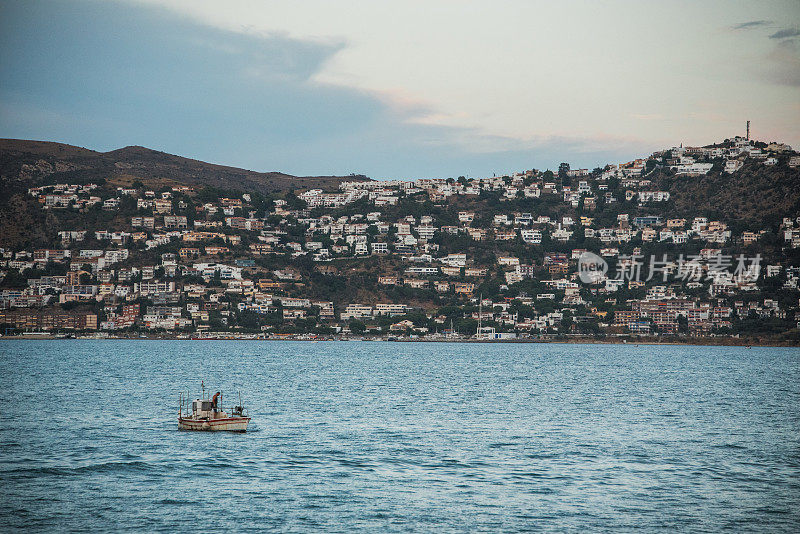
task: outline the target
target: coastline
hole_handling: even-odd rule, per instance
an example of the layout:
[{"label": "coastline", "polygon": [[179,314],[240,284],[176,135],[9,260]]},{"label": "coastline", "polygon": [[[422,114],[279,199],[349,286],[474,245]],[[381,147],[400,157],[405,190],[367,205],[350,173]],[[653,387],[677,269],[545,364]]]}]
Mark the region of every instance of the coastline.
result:
[{"label": "coastline", "polygon": [[557,337],[544,339],[540,338],[532,339],[528,338],[483,340],[464,338],[415,338],[345,337],[253,337],[245,335],[224,335],[200,337],[169,335],[112,336],[80,335],[69,337],[36,333],[31,335],[9,336],[0,336],[0,341],[25,340],[48,341],[96,340],[121,341],[259,341],[312,342],[328,341],[347,342],[439,343],[453,343],[474,344],[478,343],[547,344],[571,344],[673,346],[677,345],[696,346],[770,347],[800,348],[800,343],[793,343],[793,340],[776,340],[756,338],[718,338],[710,337],[679,339],[672,338],[661,340],[653,337],[629,338]]}]

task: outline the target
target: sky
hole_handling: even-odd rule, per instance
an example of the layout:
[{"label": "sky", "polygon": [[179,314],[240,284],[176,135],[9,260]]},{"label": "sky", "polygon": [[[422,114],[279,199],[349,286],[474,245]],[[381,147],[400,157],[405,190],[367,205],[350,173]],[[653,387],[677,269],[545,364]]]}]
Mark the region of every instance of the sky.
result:
[{"label": "sky", "polygon": [[0,0],[0,137],[57,141],[104,151],[134,144],[198,159],[260,171],[281,171],[296,175],[365,174],[373,178],[481,177],[533,168],[556,168],[561,161],[588,168],[640,157],[669,146],[707,144],[745,133],[745,122],[750,119],[752,138],[800,145],[800,1],[559,1],[505,0],[483,1],[370,1],[116,0]]}]

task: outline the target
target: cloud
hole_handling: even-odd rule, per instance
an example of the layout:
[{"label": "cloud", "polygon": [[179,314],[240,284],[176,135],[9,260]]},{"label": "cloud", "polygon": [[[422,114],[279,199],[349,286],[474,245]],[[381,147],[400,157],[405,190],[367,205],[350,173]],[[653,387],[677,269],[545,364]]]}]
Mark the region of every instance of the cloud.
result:
[{"label": "cloud", "polygon": [[[796,27],[788,27],[779,30],[769,35],[769,40],[762,41],[764,45],[764,50],[750,66],[764,81],[781,86],[796,87],[800,86],[800,47],[798,47],[798,41],[794,38],[800,36],[800,30]],[[771,25],[772,21],[760,20],[756,20],[734,25],[731,30],[744,30]]]},{"label": "cloud", "polygon": [[67,128],[55,122],[50,129],[16,116],[14,132],[5,120],[0,135],[61,139],[107,150],[135,143],[202,158],[216,158],[230,163],[255,164],[258,155],[278,151],[281,144],[316,142],[341,131],[355,132],[380,119],[383,104],[357,91],[315,84],[311,79],[345,44],[339,41],[294,39],[279,35],[248,35],[202,26],[160,10],[87,2],[71,5],[55,2],[29,9],[26,5],[10,3],[0,37],[0,65],[4,82],[0,88],[0,98],[6,110],[14,107],[79,118]]},{"label": "cloud", "polygon": [[796,28],[786,28],[776,32],[769,36],[771,40],[772,39],[782,39],[795,37],[800,36],[800,29]]},{"label": "cloud", "polygon": [[794,87],[800,87],[800,46],[796,40],[791,39],[778,42],[774,48],[766,56],[766,60],[762,67],[765,71],[767,76],[774,82],[778,84]]},{"label": "cloud", "polygon": [[9,2],[2,3],[0,34],[0,137],[54,140],[104,151],[135,144],[199,159],[264,171],[277,170],[299,175],[364,173],[377,178],[401,178],[497,174],[525,168],[553,168],[561,160],[585,167],[635,156],[643,142],[597,137],[535,137],[526,140],[486,135],[477,129],[451,126],[452,117],[401,91],[373,92],[318,82],[317,74],[348,45],[344,40],[292,38],[282,34],[233,31],[207,26],[162,8],[90,2]]},{"label": "cloud", "polygon": [[753,20],[755,21],[750,21],[734,25],[731,29],[736,31],[739,30],[744,30],[751,29],[768,25],[772,22],[771,21],[763,20]]}]

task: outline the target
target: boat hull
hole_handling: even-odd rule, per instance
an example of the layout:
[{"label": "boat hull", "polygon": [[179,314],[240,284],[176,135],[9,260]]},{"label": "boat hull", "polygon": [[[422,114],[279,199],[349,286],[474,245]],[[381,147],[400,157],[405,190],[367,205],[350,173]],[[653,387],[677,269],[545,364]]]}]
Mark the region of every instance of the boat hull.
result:
[{"label": "boat hull", "polygon": [[231,417],[229,418],[224,418],[208,420],[202,419],[178,418],[179,430],[210,431],[245,432],[251,418],[249,417]]}]

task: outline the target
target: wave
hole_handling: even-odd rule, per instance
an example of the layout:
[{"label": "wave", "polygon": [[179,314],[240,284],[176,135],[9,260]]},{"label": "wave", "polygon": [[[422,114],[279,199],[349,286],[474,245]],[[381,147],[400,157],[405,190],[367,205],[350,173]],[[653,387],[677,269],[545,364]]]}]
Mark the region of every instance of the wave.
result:
[{"label": "wave", "polygon": [[137,461],[119,462],[104,462],[86,465],[72,467],[64,466],[51,466],[21,467],[1,470],[4,476],[15,476],[17,477],[50,475],[57,476],[70,476],[97,473],[138,473],[143,472],[166,471],[171,468],[167,464],[161,465],[138,460]]}]

